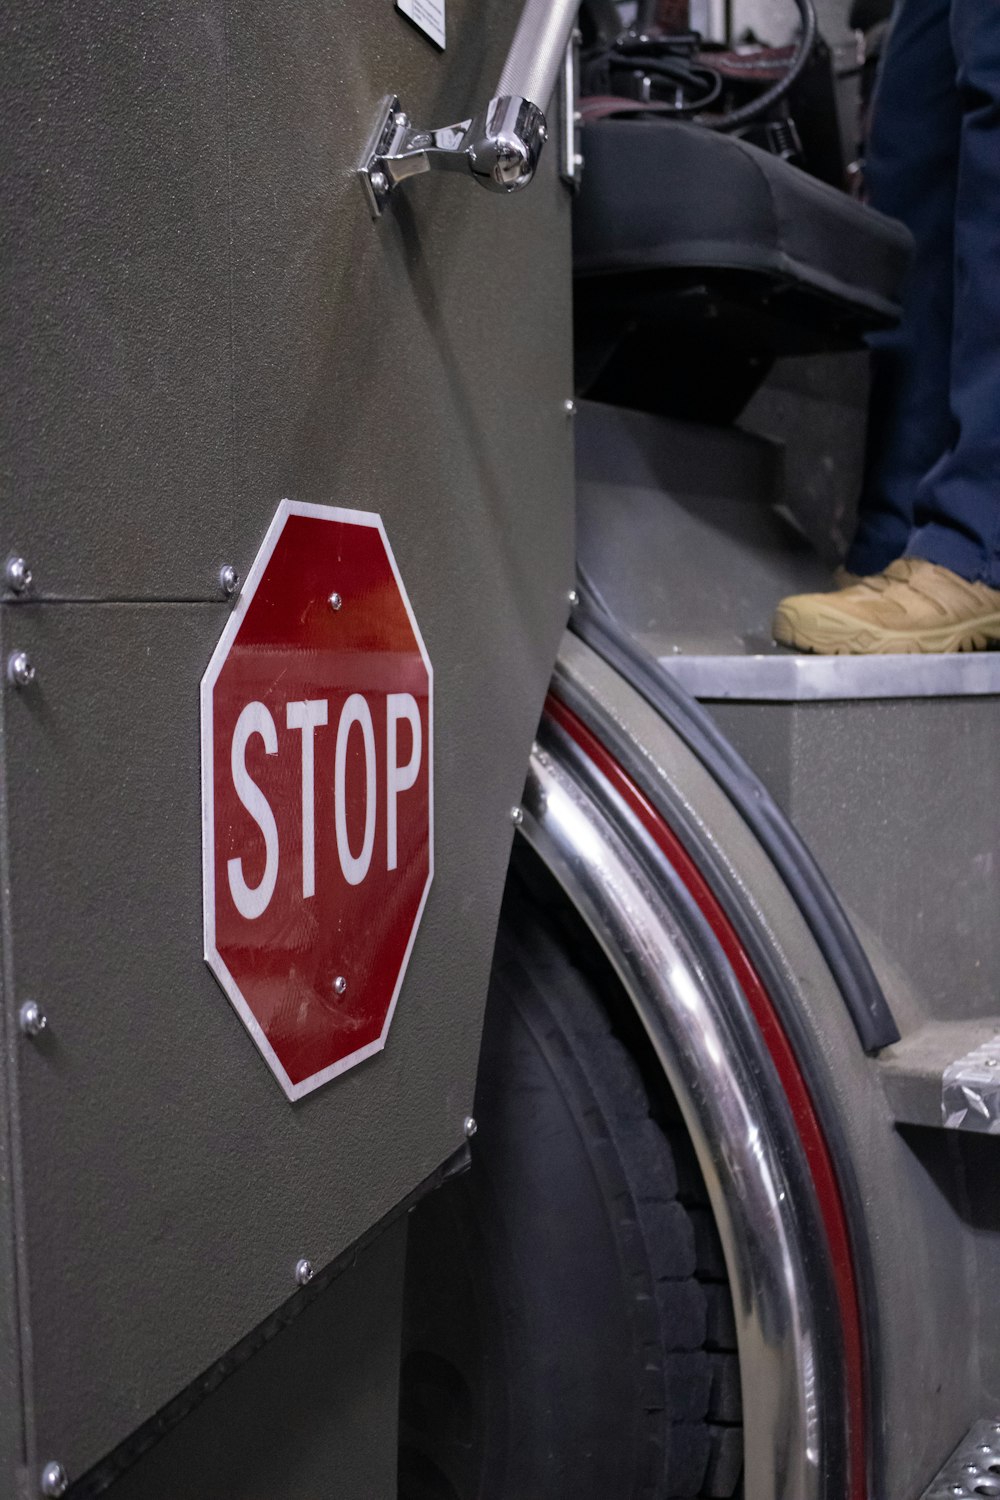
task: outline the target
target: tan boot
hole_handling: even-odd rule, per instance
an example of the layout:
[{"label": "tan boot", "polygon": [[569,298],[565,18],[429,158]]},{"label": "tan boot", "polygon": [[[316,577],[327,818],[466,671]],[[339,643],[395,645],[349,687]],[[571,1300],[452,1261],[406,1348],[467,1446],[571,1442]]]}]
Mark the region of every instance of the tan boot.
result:
[{"label": "tan boot", "polygon": [[843,590],[864,583],[881,592],[887,587],[889,582],[884,572],[870,575],[855,574],[848,571],[842,564],[834,570],[834,585],[837,590]]},{"label": "tan boot", "polygon": [[919,558],[905,557],[894,562],[881,574],[834,593],[791,596],[780,602],[771,628],[776,642],[798,649],[825,654],[931,653],[981,649],[1000,640],[1000,591],[979,582],[969,582],[949,570]]}]

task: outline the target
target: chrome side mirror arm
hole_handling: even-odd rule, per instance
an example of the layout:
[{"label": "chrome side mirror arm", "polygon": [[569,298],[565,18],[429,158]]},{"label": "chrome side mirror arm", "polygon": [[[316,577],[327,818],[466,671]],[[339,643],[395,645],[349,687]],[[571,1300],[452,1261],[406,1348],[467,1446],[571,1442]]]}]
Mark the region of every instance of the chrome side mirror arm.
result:
[{"label": "chrome side mirror arm", "polygon": [[429,129],[413,126],[395,94],[385,101],[358,172],[374,217],[380,217],[393,191],[408,178],[437,170],[464,172],[491,191],[507,193],[519,190],[532,181],[547,134],[545,114],[575,21],[579,0],[526,0],[506,61],[492,98],[478,115],[451,125]]}]

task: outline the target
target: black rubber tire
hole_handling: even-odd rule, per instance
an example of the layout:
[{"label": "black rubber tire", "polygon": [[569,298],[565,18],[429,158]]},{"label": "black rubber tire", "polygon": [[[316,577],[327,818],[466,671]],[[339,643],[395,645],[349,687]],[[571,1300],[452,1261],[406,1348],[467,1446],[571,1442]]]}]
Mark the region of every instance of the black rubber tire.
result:
[{"label": "black rubber tire", "polygon": [[606,1005],[609,979],[582,933],[562,931],[533,891],[514,881],[505,904],[488,1003],[475,1108],[478,1124],[471,1171],[421,1204],[411,1215],[401,1393],[400,1500],[724,1500],[738,1492],[742,1470],[739,1382],[731,1302],[714,1225],[689,1139],[654,1063],[643,1055],[640,1038],[615,1035]]}]

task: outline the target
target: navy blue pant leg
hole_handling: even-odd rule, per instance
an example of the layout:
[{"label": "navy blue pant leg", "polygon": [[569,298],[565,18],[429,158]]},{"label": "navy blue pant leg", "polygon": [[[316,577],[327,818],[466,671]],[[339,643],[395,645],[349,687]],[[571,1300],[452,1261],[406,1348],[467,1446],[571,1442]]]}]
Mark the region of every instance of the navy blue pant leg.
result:
[{"label": "navy blue pant leg", "polygon": [[[878,572],[906,551],[914,524],[918,489],[925,475],[951,445],[954,426],[949,403],[956,192],[962,120],[950,30],[951,0],[903,0],[898,7],[876,90],[866,166],[866,181],[872,206],[904,222],[915,237],[916,253],[903,290],[903,317],[899,328],[872,338],[872,383],[865,473],[855,539],[845,563],[851,571],[863,574]],[[961,0],[969,6],[993,7],[995,0]]]},{"label": "navy blue pant leg", "polygon": [[952,443],[921,483],[916,501],[916,529],[908,550],[970,578],[1000,587],[1000,4],[995,0],[952,0],[951,29],[961,107],[961,137],[956,201],[954,272],[954,325],[950,369],[950,410],[953,421]]}]

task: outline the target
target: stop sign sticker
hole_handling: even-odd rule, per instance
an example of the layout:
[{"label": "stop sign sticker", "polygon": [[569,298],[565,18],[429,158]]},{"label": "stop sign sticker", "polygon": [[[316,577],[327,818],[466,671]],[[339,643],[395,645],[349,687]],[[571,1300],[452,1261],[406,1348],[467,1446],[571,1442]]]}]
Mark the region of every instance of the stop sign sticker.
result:
[{"label": "stop sign sticker", "polygon": [[205,958],[290,1099],[297,1099],[384,1047],[433,874],[432,668],[380,518],[372,513],[286,501],[282,501],[201,684]]}]

